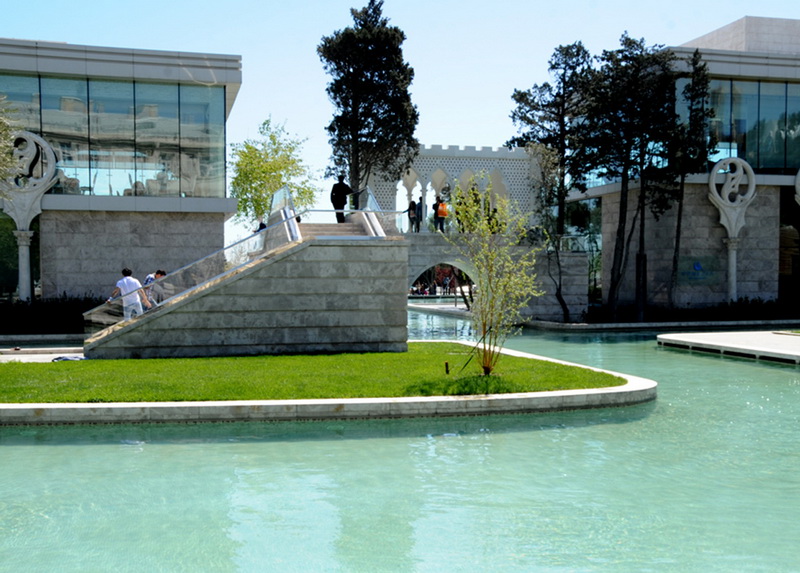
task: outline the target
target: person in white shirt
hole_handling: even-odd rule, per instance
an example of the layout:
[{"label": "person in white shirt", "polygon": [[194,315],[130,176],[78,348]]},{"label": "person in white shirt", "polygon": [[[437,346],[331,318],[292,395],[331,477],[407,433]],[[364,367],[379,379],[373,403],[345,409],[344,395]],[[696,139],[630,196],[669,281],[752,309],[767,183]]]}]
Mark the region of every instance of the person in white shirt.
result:
[{"label": "person in white shirt", "polygon": [[132,270],[126,267],[122,271],[123,278],[117,282],[115,288],[107,302],[110,302],[115,297],[122,294],[123,314],[125,320],[129,320],[135,316],[143,314],[143,305],[151,309],[151,304],[143,292],[141,283],[136,278],[132,277]]}]

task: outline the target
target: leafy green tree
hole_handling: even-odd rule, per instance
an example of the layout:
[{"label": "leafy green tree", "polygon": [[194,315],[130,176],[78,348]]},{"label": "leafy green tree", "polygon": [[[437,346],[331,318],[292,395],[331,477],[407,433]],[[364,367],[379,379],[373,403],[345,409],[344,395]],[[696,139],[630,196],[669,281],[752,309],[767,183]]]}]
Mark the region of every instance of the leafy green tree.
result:
[{"label": "leafy green tree", "polygon": [[717,141],[709,129],[709,122],[714,116],[714,111],[710,103],[710,78],[706,64],[702,60],[702,56],[699,50],[695,50],[688,62],[689,72],[678,82],[683,84],[681,91],[681,101],[683,113],[679,117],[677,128],[674,133],[670,158],[670,169],[678,178],[678,191],[675,199],[676,209],[676,223],[671,274],[668,290],[668,306],[674,308],[674,292],[677,285],[678,267],[681,240],[685,187],[685,181],[688,174],[707,172],[709,159],[716,151]]},{"label": "leafy green tree", "polygon": [[371,175],[379,170],[391,178],[399,179],[418,153],[419,143],[414,136],[419,117],[416,107],[412,104],[409,90],[414,74],[413,69],[404,61],[401,45],[407,37],[400,28],[388,25],[388,20],[382,16],[382,0],[370,0],[367,6],[361,10],[351,9],[354,25],[322,38],[317,50],[325,70],[332,78],[326,90],[337,111],[327,128],[332,149],[332,165],[325,174],[348,172],[350,186],[355,190],[360,190],[366,185]]},{"label": "leafy green tree", "polygon": [[[570,312],[569,307],[563,295],[562,242],[566,211],[566,206],[558,207],[559,197],[565,197],[560,187],[560,175],[561,171],[558,151],[541,143],[533,142],[527,145],[528,153],[536,159],[536,167],[531,178],[537,207],[536,212],[539,228],[543,231],[547,245],[546,268],[547,274],[555,286],[554,294],[562,310],[562,319],[565,323],[570,322]],[[559,234],[559,223],[561,230]]]},{"label": "leafy green tree", "polygon": [[521,313],[533,296],[539,296],[534,269],[536,258],[536,250],[519,246],[527,234],[528,215],[520,213],[506,197],[493,197],[490,181],[482,192],[473,177],[465,186],[457,182],[453,195],[454,204],[458,205],[457,216],[463,232],[443,235],[456,250],[465,267],[471,268],[470,276],[474,285],[474,296],[471,309],[474,324],[480,337],[475,349],[484,375],[491,375],[501,355],[500,348],[521,322]]},{"label": "leafy green tree", "polygon": [[288,134],[283,124],[273,124],[272,119],[266,119],[259,128],[260,140],[247,140],[243,143],[233,144],[231,169],[233,174],[230,185],[232,197],[236,198],[238,202],[237,219],[241,221],[262,221],[268,216],[273,194],[284,186],[289,187],[296,208],[313,206],[317,189],[310,182],[312,173],[299,155],[304,140],[296,139]]},{"label": "leafy green tree", "polygon": [[583,134],[583,119],[586,114],[586,101],[583,95],[586,89],[591,65],[591,56],[580,41],[570,45],[557,47],[549,61],[549,71],[553,79],[552,83],[536,84],[527,91],[515,90],[512,96],[516,106],[510,117],[519,130],[519,135],[509,140],[507,146],[526,146],[532,143],[538,144],[537,151],[541,152],[545,148],[549,149],[555,164],[548,158],[550,177],[555,181],[546,202],[547,208],[556,208],[555,226],[552,230],[555,235],[563,235],[565,231],[566,196],[571,189],[586,190],[585,180],[588,168],[581,154]]},{"label": "leafy green tree", "polygon": [[563,276],[561,260],[562,237],[565,233],[566,198],[571,189],[586,190],[587,165],[580,153],[582,147],[583,119],[586,113],[585,99],[582,95],[586,88],[591,64],[591,56],[580,41],[570,45],[557,47],[549,61],[549,71],[553,79],[552,83],[536,84],[527,91],[515,90],[512,96],[516,106],[511,116],[520,133],[505,144],[525,147],[537,159],[538,171],[533,181],[539,220],[549,239],[548,274],[555,284],[555,296],[562,310],[563,322],[570,322],[570,311],[563,294]]},{"label": "leafy green tree", "polygon": [[[618,218],[607,299],[612,318],[616,319],[619,293],[629,254],[631,240],[638,221],[639,239],[636,280],[637,307],[642,311],[646,293],[646,260],[644,254],[644,216],[647,203],[655,215],[669,205],[668,186],[661,184],[661,178],[666,176],[662,167],[666,164],[668,146],[675,124],[675,89],[674,54],[660,46],[647,47],[642,39],[633,39],[624,33],[618,50],[606,51],[599,57],[600,67],[594,71],[587,92],[588,106],[586,118],[587,133],[584,141],[588,160],[599,176],[620,182]],[[628,226],[629,187],[632,180],[639,180],[639,200],[633,221]]]}]

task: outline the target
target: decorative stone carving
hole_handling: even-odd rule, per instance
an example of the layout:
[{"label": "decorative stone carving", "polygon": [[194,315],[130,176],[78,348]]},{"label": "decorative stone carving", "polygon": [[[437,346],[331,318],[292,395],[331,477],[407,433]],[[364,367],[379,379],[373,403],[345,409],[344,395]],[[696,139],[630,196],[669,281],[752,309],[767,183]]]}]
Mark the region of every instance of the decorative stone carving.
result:
[{"label": "decorative stone carving", "polygon": [[795,181],[795,189],[796,193],[795,195],[795,199],[800,205],[800,170],[798,170]]},{"label": "decorative stone carving", "polygon": [[55,154],[49,144],[41,136],[25,131],[15,133],[13,156],[16,162],[9,177],[0,181],[0,194],[3,198],[2,203],[3,209],[15,222],[17,229],[14,233],[18,243],[19,277],[19,300],[31,300],[32,296],[31,286],[30,247],[33,232],[29,230],[31,222],[41,211],[41,196],[57,182],[59,174]]},{"label": "decorative stone carving", "polygon": [[41,211],[41,196],[57,182],[58,176],[55,154],[49,144],[39,136],[26,131],[15,133],[13,154],[16,164],[11,176],[0,182],[0,189],[4,194],[3,210],[14,219],[18,230],[28,230],[31,222]]},{"label": "decorative stone carving", "polygon": [[[729,238],[736,238],[745,224],[745,210],[755,197],[756,193],[755,175],[752,168],[745,160],[738,158],[729,158],[720,161],[715,164],[709,177],[709,198],[720,211],[720,223],[727,229]],[[721,188],[718,188],[716,181],[717,175],[721,171],[725,172],[725,180]],[[747,180],[747,185],[745,189],[739,189],[745,176]]]},{"label": "decorative stone carving", "polygon": [[[728,250],[728,292],[729,300],[734,301],[738,300],[737,285],[737,252],[739,244],[739,233],[745,224],[745,211],[756,195],[756,186],[755,175],[750,165],[745,161],[739,158],[729,158],[720,161],[714,166],[709,177],[709,199],[720,210],[720,222],[726,229],[728,233],[728,238],[724,240]],[[725,173],[725,180],[721,188],[717,187],[716,177],[721,170]],[[744,177],[748,178],[746,188],[740,190]]]}]

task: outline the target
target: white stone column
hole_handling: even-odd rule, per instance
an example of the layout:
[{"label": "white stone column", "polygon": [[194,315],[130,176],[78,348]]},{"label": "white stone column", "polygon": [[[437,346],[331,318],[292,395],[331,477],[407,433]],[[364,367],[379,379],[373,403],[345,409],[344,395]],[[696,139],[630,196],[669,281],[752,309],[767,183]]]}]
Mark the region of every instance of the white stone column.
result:
[{"label": "white stone column", "polygon": [[30,301],[34,298],[31,289],[31,269],[30,246],[34,231],[12,231],[17,240],[19,269],[18,279],[19,299],[22,301]]},{"label": "white stone column", "polygon": [[[709,177],[709,199],[718,209],[720,213],[720,224],[728,231],[728,238],[723,240],[728,250],[728,293],[729,301],[738,301],[737,276],[737,254],[739,243],[739,233],[745,225],[745,214],[747,207],[755,197],[756,193],[755,175],[751,167],[745,160],[738,158],[730,158],[719,161],[713,168]],[[725,176],[721,189],[717,187],[717,174],[720,170]],[[746,187],[740,190],[740,185],[746,181]]]},{"label": "white stone column", "polygon": [[723,240],[728,249],[728,296],[730,301],[734,301],[738,300],[737,276],[737,253],[740,239],[736,238],[728,238]]}]

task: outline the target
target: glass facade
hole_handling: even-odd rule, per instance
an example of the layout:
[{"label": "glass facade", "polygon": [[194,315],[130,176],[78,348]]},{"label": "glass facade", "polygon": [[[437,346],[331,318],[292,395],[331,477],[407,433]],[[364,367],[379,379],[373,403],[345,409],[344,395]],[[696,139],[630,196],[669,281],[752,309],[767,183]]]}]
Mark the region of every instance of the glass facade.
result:
[{"label": "glass facade", "polygon": [[787,174],[794,175],[800,167],[800,84],[783,82],[730,80],[713,79],[710,86],[711,104],[715,113],[710,126],[712,133],[716,136],[718,153],[714,157],[714,161],[730,157],[744,158],[753,168],[762,173]]},{"label": "glass facade", "polygon": [[61,174],[51,193],[121,196],[225,197],[225,92],[223,86],[206,86],[0,74],[0,95],[5,95],[13,119],[20,128],[39,134],[54,148]]}]

